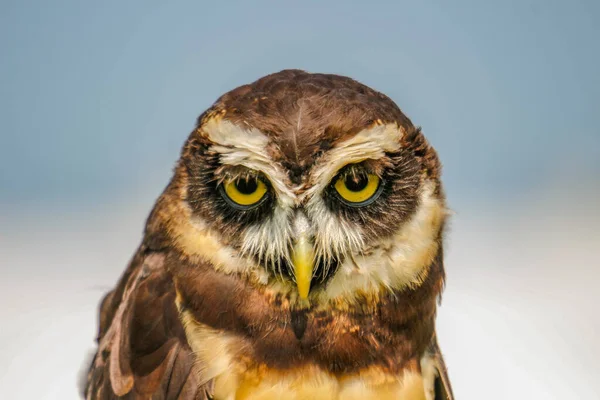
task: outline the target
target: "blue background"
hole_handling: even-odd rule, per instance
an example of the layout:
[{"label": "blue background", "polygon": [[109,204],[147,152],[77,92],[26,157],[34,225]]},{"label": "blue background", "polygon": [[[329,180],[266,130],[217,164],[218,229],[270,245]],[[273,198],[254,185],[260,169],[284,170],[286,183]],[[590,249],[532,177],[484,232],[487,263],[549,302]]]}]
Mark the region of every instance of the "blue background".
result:
[{"label": "blue background", "polygon": [[348,75],[391,96],[426,134],[442,155],[449,197],[519,197],[526,191],[564,179],[590,179],[600,174],[600,137],[596,118],[600,101],[600,25],[600,3],[592,1],[517,1],[495,2],[468,1],[384,2],[311,1],[297,2],[201,2],[125,1],[91,2],[72,1],[34,2],[3,2],[0,9],[1,87],[0,203],[9,205],[56,206],[71,207],[112,197],[130,196],[129,191],[167,180],[182,143],[198,115],[222,93],[271,72],[291,68]]}]

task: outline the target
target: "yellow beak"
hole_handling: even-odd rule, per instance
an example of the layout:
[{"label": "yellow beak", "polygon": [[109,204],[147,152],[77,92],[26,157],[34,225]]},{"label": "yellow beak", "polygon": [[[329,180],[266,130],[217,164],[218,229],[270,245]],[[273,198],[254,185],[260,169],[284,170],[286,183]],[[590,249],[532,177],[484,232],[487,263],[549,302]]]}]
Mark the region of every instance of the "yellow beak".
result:
[{"label": "yellow beak", "polygon": [[292,260],[293,268],[299,295],[303,299],[307,298],[310,290],[310,286],[313,272],[314,254],[313,246],[308,237],[301,235],[296,241],[293,249]]}]

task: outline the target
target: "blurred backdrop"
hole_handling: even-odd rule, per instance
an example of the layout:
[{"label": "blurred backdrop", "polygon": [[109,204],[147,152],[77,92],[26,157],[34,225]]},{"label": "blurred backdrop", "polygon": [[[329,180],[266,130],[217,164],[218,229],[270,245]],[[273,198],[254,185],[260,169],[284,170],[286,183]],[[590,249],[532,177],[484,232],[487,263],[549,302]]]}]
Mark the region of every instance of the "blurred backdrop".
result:
[{"label": "blurred backdrop", "polygon": [[444,179],[453,216],[446,243],[447,286],[438,320],[439,335],[458,399],[599,399],[599,317],[600,135],[598,124],[600,101],[600,2],[594,1],[517,0],[498,2],[465,1],[282,1],[224,2],[105,1],[101,2],[1,0],[0,15],[0,399],[76,399],[78,375],[94,346],[97,304],[102,294],[114,285],[141,237],[144,219],[169,178],[180,148],[200,113],[225,91],[286,67],[347,75],[391,96],[416,125],[420,125],[444,162]]}]

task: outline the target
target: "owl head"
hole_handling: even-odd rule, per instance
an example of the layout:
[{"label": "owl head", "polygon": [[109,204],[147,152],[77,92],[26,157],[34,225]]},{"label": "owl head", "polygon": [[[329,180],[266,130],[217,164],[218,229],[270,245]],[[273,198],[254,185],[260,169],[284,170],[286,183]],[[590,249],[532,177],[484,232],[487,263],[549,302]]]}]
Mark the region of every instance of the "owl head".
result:
[{"label": "owl head", "polygon": [[334,75],[314,74],[296,70],[286,70],[237,88],[219,98],[214,105],[200,116],[183,149],[172,180],[153,212],[151,231],[162,232],[156,240],[171,242],[183,257],[208,264],[220,273],[238,275],[257,287],[275,287],[302,301],[324,301],[340,298],[347,299],[420,284],[433,261],[441,252],[441,237],[446,213],[440,181],[440,162],[423,135],[388,97],[349,78]]}]

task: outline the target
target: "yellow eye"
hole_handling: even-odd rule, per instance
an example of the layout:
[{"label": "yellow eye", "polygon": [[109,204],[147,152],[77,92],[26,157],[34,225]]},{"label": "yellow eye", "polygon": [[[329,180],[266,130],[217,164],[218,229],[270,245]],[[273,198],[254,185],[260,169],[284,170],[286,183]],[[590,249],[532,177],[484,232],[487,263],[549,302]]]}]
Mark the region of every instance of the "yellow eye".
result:
[{"label": "yellow eye", "polygon": [[346,174],[339,177],[334,185],[335,189],[343,201],[350,205],[357,206],[361,206],[366,205],[377,198],[377,195],[381,192],[380,187],[380,180],[377,175],[364,173],[362,174]]},{"label": "yellow eye", "polygon": [[246,208],[258,204],[264,197],[267,191],[267,188],[264,182],[259,179],[252,177],[242,178],[225,182],[223,188],[227,198],[231,201],[232,205],[236,206],[241,206],[241,208]]}]

